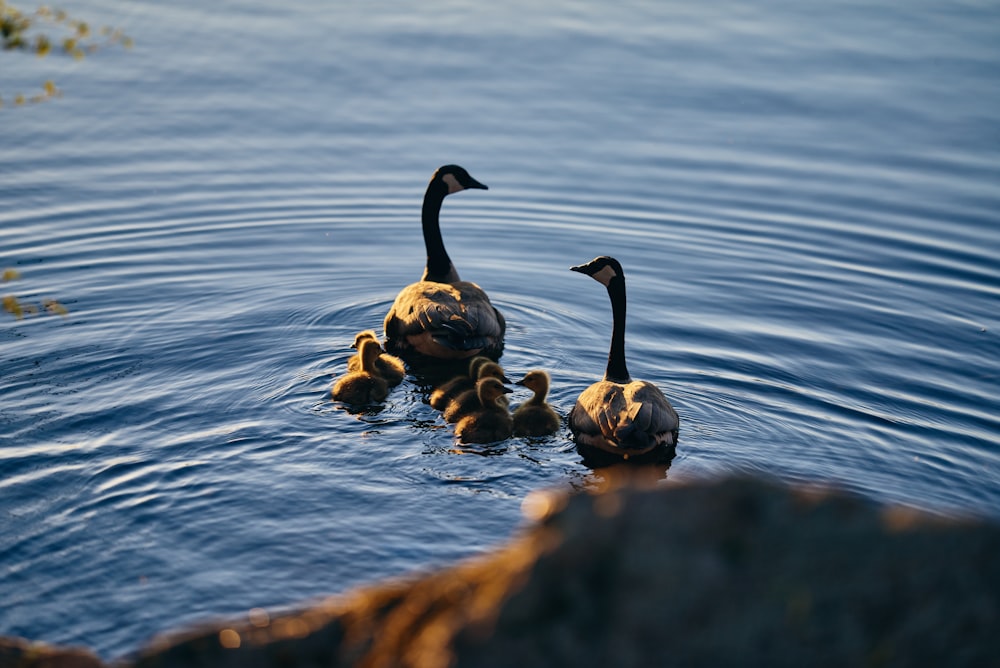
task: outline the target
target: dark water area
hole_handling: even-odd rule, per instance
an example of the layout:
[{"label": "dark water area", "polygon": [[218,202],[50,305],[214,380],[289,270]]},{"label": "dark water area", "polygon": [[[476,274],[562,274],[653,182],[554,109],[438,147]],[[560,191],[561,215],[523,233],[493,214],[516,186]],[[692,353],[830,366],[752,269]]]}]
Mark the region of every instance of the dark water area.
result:
[{"label": "dark water area", "polygon": [[448,197],[441,215],[444,241],[463,278],[480,283],[509,320],[503,364],[512,378],[539,367],[552,374],[551,401],[563,415],[604,369],[612,320],[605,290],[568,267],[607,253],[623,262],[628,282],[627,351],[631,375],[657,383],[681,416],[680,444],[662,485],[739,471],[846,488],[869,498],[949,513],[1000,516],[1000,307],[1000,9],[993,3],[657,3],[404,4],[124,3],[90,0],[63,4],[72,15],[121,27],[137,42],[132,50],[108,48],[82,61],[0,54],[0,96],[55,80],[64,97],[38,106],[0,108],[0,265],[23,275],[2,289],[29,303],[58,298],[71,314],[0,320],[0,634],[89,646],[107,658],[131,652],[152,635],[191,622],[309,600],[379,578],[440,565],[489,549],[517,531],[524,497],[538,488],[586,487],[601,475],[583,464],[567,433],[462,450],[416,377],[408,377],[378,410],[352,414],[328,399],[330,384],[345,370],[355,332],[380,325],[396,293],[424,269],[419,214],[425,183],[439,164],[459,163],[490,188]]}]

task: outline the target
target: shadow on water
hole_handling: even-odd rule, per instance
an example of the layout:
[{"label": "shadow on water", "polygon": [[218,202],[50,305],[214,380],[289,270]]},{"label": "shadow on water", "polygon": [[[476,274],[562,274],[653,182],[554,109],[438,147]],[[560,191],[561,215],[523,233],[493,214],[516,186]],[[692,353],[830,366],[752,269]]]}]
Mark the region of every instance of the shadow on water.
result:
[{"label": "shadow on water", "polygon": [[[408,372],[419,386],[428,390],[428,394],[444,383],[458,376],[467,376],[469,371],[470,358],[454,360],[443,360],[412,353],[402,356],[407,365]],[[492,359],[502,364],[502,355]]]},{"label": "shadow on water", "polygon": [[666,478],[667,473],[676,455],[676,446],[660,446],[649,452],[624,460],[620,457],[584,443],[575,443],[576,449],[581,456],[583,464],[589,468],[598,471],[620,468],[627,469],[633,467],[637,469],[655,470],[659,472],[658,478]]}]

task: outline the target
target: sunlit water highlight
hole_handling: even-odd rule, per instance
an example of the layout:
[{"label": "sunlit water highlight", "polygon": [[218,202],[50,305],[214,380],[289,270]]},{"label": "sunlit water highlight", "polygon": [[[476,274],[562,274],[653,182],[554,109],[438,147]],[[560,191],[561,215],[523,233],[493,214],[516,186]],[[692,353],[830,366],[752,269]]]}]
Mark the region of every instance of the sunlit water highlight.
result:
[{"label": "sunlit water highlight", "polygon": [[582,464],[566,434],[461,451],[416,378],[404,380],[381,409],[354,415],[327,400],[331,380],[344,370],[355,332],[378,327],[396,292],[422,271],[419,200],[434,167],[456,161],[491,188],[449,197],[441,217],[446,244],[464,278],[481,283],[510,321],[503,363],[513,378],[538,367],[553,374],[552,403],[565,415],[581,390],[603,373],[611,313],[603,288],[567,268],[603,253],[619,257],[628,276],[628,368],[663,388],[682,417],[680,445],[664,482],[748,470],[789,480],[835,484],[879,500],[996,517],[1000,502],[1000,421],[997,417],[1000,223],[1000,15],[990,3],[827,4],[807,10],[792,2],[722,5],[530,3],[489,7],[464,2],[329,8],[326,3],[155,6],[94,1],[68,4],[70,12],[123,26],[138,44],[132,52],[107,50],[82,63],[4,59],[0,85],[23,90],[53,76],[65,98],[38,107],[0,110],[6,133],[0,160],[0,263],[24,275],[4,288],[28,302],[59,298],[72,313],[0,324],[2,378],[0,470],[0,633],[91,646],[108,658],[133,650],[151,635],[192,621],[303,601],[381,577],[449,562],[496,545],[519,526],[521,501],[534,489],[589,485],[595,474]]}]

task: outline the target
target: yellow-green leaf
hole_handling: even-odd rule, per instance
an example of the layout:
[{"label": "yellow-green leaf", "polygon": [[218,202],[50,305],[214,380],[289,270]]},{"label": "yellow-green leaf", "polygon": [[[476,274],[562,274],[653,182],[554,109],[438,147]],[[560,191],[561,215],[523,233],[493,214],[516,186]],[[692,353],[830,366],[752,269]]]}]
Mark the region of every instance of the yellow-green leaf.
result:
[{"label": "yellow-green leaf", "polygon": [[4,311],[5,310],[13,315],[18,319],[23,319],[23,311],[21,306],[15,296],[7,295],[2,298]]},{"label": "yellow-green leaf", "polygon": [[38,56],[42,57],[47,55],[51,49],[51,44],[48,37],[44,35],[38,35],[36,39],[36,47],[35,49]]},{"label": "yellow-green leaf", "polygon": [[43,300],[43,305],[48,312],[66,317],[69,312],[67,308],[56,300]]}]

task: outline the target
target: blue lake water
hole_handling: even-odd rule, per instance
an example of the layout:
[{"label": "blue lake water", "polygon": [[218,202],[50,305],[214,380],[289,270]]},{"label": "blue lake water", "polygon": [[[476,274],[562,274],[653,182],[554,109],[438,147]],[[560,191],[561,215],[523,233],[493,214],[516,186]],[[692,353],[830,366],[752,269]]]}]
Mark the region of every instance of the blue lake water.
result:
[{"label": "blue lake water", "polygon": [[396,292],[424,269],[419,219],[422,191],[436,166],[458,162],[491,188],[450,196],[441,214],[445,243],[462,276],[483,286],[509,319],[504,365],[513,378],[540,367],[553,375],[552,403],[565,415],[581,390],[604,373],[611,313],[603,287],[567,269],[601,254],[616,255],[628,274],[628,368],[661,387],[681,414],[680,446],[662,484],[741,471],[842,487],[869,497],[938,511],[1000,516],[1000,7],[988,1],[761,3],[430,2],[120,2],[84,0],[61,5],[80,19],[123,27],[137,46],[105,49],[82,61],[0,53],[0,95],[7,99],[53,78],[64,97],[38,106],[0,108],[0,265],[23,275],[2,289],[28,303],[58,298],[71,314],[0,320],[0,634],[89,646],[108,659],[133,651],[154,634],[206,619],[299,603],[384,577],[448,563],[503,542],[521,525],[521,502],[532,489],[588,485],[602,474],[584,467],[567,434],[464,453],[414,378],[395,389],[381,410],[354,415],[327,400],[332,379],[344,371],[355,332],[378,327]]}]

